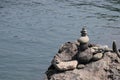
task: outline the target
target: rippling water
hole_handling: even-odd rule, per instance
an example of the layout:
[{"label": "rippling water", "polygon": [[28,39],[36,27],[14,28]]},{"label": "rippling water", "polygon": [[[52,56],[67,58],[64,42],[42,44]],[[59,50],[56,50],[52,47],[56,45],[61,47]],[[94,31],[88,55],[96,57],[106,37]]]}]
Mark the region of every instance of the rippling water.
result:
[{"label": "rippling water", "polygon": [[111,46],[113,40],[116,40],[118,44],[118,48],[120,45],[119,41],[120,37],[120,0],[0,0],[0,80],[42,80],[44,75],[44,73],[49,65],[51,60],[56,53],[58,49],[61,44],[66,42],[67,41],[73,41],[79,38],[80,34],[79,32],[84,25],[87,26],[88,33],[92,43],[104,44]]}]

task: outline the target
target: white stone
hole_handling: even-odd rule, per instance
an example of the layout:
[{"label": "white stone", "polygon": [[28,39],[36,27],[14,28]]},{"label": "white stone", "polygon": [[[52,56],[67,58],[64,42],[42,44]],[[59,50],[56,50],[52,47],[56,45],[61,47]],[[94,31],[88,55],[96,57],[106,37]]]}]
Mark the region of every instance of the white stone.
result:
[{"label": "white stone", "polygon": [[88,43],[89,41],[89,37],[87,36],[83,36],[85,37],[81,37],[77,40],[81,43]]},{"label": "white stone", "polygon": [[103,53],[98,53],[93,56],[93,60],[98,60],[102,58],[103,57]]},{"label": "white stone", "polygon": [[60,64],[54,64],[54,65],[57,69],[62,71],[67,70],[75,69],[76,68],[78,63],[77,60],[72,60],[74,61],[62,62],[58,63]]}]

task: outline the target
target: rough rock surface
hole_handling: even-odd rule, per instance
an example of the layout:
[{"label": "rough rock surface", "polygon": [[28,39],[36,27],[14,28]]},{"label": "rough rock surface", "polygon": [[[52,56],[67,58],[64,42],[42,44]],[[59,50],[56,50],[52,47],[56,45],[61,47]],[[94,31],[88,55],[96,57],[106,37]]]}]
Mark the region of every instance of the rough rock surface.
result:
[{"label": "rough rock surface", "polygon": [[78,63],[78,61],[77,60],[73,60],[71,61],[63,62],[59,62],[59,64],[55,64],[54,66],[60,71],[70,70],[75,69]]},{"label": "rough rock surface", "polygon": [[57,62],[65,61],[69,61],[74,59],[74,57],[78,51],[76,44],[75,44],[71,42],[67,42],[61,46],[58,52],[54,57],[52,61],[52,63]]},{"label": "rough rock surface", "polygon": [[85,66],[81,69],[77,69],[61,72],[60,72],[54,69],[52,69],[46,72],[48,79],[45,80],[120,80],[120,59],[115,53],[107,52],[105,53],[104,54],[103,58],[97,61],[88,63],[89,64],[85,64]]}]

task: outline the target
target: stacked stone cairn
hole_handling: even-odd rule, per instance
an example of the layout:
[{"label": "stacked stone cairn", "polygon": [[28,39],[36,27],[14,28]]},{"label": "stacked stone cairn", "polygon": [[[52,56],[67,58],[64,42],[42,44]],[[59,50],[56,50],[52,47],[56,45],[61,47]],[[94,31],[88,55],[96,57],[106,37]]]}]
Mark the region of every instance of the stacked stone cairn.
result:
[{"label": "stacked stone cairn", "polygon": [[106,45],[102,46],[94,44],[89,43],[89,38],[87,34],[87,30],[84,28],[82,28],[81,33],[81,37],[79,39],[74,42],[67,42],[61,46],[57,54],[56,54],[51,62],[51,64],[46,73],[48,77],[52,75],[52,73],[64,71],[68,70],[72,70],[77,68],[78,69],[84,68],[86,64],[90,63],[91,62],[97,61],[103,58],[105,52],[108,52],[113,51],[117,53],[119,57],[120,55],[117,49],[116,48],[115,40],[113,43],[113,49],[108,48],[108,46]]}]

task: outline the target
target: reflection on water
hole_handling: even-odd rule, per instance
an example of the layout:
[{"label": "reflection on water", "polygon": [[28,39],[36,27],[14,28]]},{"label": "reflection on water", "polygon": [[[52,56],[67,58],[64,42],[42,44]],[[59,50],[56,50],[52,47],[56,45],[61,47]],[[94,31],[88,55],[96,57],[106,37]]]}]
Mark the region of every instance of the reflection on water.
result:
[{"label": "reflection on water", "polygon": [[42,80],[45,71],[49,65],[52,58],[56,53],[58,49],[61,44],[67,41],[73,41],[77,39],[80,35],[79,31],[81,30],[82,26],[86,25],[88,30],[89,36],[91,40],[92,43],[105,44],[109,45],[111,48],[112,40],[116,40],[118,44],[118,47],[120,47],[119,40],[120,42],[120,0],[0,0],[0,79],[3,80]]}]

